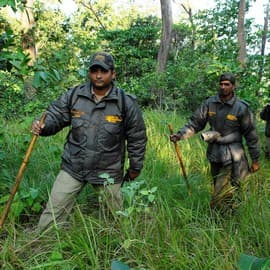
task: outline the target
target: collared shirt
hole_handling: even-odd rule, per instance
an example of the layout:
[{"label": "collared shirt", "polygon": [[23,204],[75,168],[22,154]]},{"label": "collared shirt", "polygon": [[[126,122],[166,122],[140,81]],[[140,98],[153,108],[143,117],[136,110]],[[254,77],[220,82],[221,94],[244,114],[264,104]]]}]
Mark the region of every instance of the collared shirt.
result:
[{"label": "collared shirt", "polygon": [[91,88],[91,93],[93,96],[96,103],[97,103],[101,100],[108,95],[112,88],[111,86],[108,91],[103,95],[97,95],[97,94],[93,89],[93,85]]}]

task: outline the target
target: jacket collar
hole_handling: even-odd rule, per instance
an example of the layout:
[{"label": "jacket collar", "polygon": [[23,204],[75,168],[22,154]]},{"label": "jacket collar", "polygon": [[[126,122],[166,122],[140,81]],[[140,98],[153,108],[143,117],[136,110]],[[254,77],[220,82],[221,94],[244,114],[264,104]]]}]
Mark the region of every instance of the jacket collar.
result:
[{"label": "jacket collar", "polygon": [[[93,94],[91,92],[92,85],[90,81],[89,81],[80,87],[79,88],[77,94],[78,95],[85,97],[91,100],[94,100]],[[114,82],[112,82],[112,88],[108,94],[104,99],[109,100],[117,100],[118,98],[118,90]]]},{"label": "jacket collar", "polygon": [[235,102],[237,98],[235,94],[233,94],[233,96],[230,100],[226,101],[225,102],[220,99],[219,95],[216,95],[215,98],[215,102],[220,103],[227,104],[231,106],[233,106],[233,105]]}]

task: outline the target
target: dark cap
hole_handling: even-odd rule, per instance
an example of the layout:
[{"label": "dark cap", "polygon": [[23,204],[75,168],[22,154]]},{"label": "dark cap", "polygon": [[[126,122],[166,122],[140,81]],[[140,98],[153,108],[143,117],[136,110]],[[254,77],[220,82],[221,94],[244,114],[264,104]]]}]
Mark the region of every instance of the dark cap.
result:
[{"label": "dark cap", "polygon": [[220,83],[221,81],[225,81],[227,80],[231,82],[233,84],[235,84],[236,79],[235,78],[235,77],[232,73],[226,72],[227,73],[223,73],[220,77],[220,81],[219,79]]},{"label": "dark cap", "polygon": [[113,71],[114,67],[114,60],[112,56],[108,53],[104,52],[99,52],[94,54],[91,60],[89,68],[90,69],[94,66],[100,66],[106,70],[112,69]]}]

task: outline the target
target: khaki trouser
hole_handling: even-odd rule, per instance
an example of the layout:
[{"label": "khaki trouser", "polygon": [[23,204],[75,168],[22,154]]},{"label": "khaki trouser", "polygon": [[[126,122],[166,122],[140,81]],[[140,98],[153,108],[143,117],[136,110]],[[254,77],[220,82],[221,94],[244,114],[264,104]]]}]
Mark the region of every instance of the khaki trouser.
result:
[{"label": "khaki trouser", "polygon": [[211,208],[213,208],[221,210],[225,210],[225,211],[232,208],[232,200],[235,187],[233,187],[231,183],[232,177],[232,164],[230,164],[224,167],[221,164],[217,163],[211,163],[211,172],[214,182],[214,188],[211,201],[210,204]]},{"label": "khaki trouser", "polygon": [[[76,198],[85,185],[86,184],[75,179],[66,172],[61,170],[58,175],[55,181],[50,194],[46,207],[41,216],[38,225],[38,230],[42,231],[50,226],[54,222],[58,223],[62,223],[66,221],[76,201]],[[121,184],[115,184],[113,185],[102,186],[100,185],[93,185],[94,189],[97,193],[102,195],[103,201],[110,210],[111,211],[119,210],[122,206]]]}]

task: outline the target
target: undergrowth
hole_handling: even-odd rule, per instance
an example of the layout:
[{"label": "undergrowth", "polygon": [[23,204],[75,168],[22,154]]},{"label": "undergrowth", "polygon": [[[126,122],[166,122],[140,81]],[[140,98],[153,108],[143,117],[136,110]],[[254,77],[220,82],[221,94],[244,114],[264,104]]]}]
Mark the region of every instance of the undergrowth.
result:
[{"label": "undergrowth", "polygon": [[[175,113],[145,112],[148,138],[147,152],[143,172],[135,182],[126,183],[123,188],[125,202],[123,211],[110,215],[96,205],[91,186],[87,185],[80,195],[76,206],[69,220],[69,226],[62,228],[55,224],[46,232],[36,235],[35,230],[41,211],[47,200],[49,192],[60,167],[60,159],[67,130],[52,137],[38,139],[23,177],[18,194],[0,234],[0,268],[5,270],[22,269],[32,270],[37,269],[87,269],[100,270],[111,269],[111,262],[115,260],[125,263],[132,269],[141,270],[172,270],[199,269],[227,270],[238,269],[239,256],[243,253],[263,258],[270,258],[270,198],[269,163],[262,154],[260,171],[248,177],[243,187],[240,204],[234,214],[223,217],[210,211],[209,204],[212,188],[208,162],[205,156],[206,144],[197,136],[179,143],[191,190],[189,194],[173,146],[169,141],[168,123],[172,124],[175,131],[184,124],[186,119]],[[0,184],[1,200],[0,207],[1,213],[6,201],[1,198],[6,198],[10,191],[28,145],[31,139],[30,128],[32,118],[19,122],[4,122],[5,133],[1,133],[1,151]],[[258,122],[258,129],[261,141],[263,142],[263,123]],[[19,212],[16,203],[22,205]],[[35,208],[34,203],[40,206]]]}]

